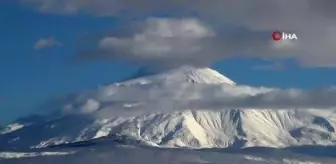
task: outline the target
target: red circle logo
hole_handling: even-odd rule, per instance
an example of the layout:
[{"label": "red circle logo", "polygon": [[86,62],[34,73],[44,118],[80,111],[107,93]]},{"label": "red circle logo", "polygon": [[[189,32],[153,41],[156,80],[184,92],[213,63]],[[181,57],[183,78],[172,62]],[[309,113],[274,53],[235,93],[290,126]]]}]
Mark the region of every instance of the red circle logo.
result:
[{"label": "red circle logo", "polygon": [[282,33],[280,31],[276,31],[272,33],[272,36],[273,40],[277,41],[281,40],[282,36]]}]

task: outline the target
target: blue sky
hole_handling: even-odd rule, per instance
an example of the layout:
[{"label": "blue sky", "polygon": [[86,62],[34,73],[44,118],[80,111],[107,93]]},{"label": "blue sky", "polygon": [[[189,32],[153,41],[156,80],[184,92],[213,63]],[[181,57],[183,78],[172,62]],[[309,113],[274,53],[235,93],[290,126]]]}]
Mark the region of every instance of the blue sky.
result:
[{"label": "blue sky", "polygon": [[[137,71],[138,67],[131,63],[126,61],[109,61],[105,60],[97,61],[78,61],[74,60],[77,44],[82,35],[89,33],[98,35],[102,33],[107,32],[118,23],[118,19],[114,17],[98,17],[86,15],[71,15],[73,16],[40,13],[16,3],[7,1],[0,4],[0,20],[1,24],[0,29],[1,34],[0,45],[0,117],[0,122],[6,122],[16,118],[30,113],[35,112],[35,108],[45,101],[51,98],[82,90],[93,88],[98,85],[111,83],[125,78],[132,75]],[[232,59],[214,62],[212,67],[221,72],[238,83],[256,86],[261,86],[287,88],[314,88],[330,86],[336,83],[335,69],[331,68],[305,68],[299,67],[294,60],[279,60],[265,61],[260,59],[242,58],[232,58]],[[34,44],[41,38],[46,38],[53,37],[62,43],[62,46],[52,47],[38,51],[34,49]]]}]

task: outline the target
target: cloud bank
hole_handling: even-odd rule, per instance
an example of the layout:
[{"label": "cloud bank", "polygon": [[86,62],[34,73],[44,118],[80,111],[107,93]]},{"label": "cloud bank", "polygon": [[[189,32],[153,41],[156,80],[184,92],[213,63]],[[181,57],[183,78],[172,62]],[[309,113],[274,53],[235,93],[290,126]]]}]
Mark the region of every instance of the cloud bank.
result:
[{"label": "cloud bank", "polygon": [[[206,0],[159,1],[149,0],[130,1],[120,0],[98,0],[94,1],[84,0],[22,0],[23,4],[28,4],[39,11],[57,14],[73,14],[84,13],[99,16],[113,16],[121,18],[129,17],[146,17],[156,14],[164,13],[170,16],[170,19],[154,20],[148,17],[143,22],[143,28],[130,31],[118,31],[122,33],[128,33],[128,36],[106,36],[97,41],[99,52],[95,52],[99,57],[106,56],[113,59],[124,55],[134,60],[153,61],[161,64],[169,62],[175,65],[187,63],[196,65],[200,64],[204,65],[211,61],[221,58],[240,56],[267,59],[289,58],[299,61],[303,66],[316,67],[336,67],[336,47],[334,47],[336,30],[335,12],[336,2],[328,0],[317,1],[313,0],[276,0],[272,1],[264,0],[251,1],[247,0],[214,0],[210,2]],[[276,30],[294,32],[298,34],[299,40],[296,44],[283,43],[272,46],[271,39],[271,32]],[[188,23],[195,30],[185,35],[180,35],[185,29]],[[207,34],[190,37],[198,32],[201,28]],[[166,31],[171,31],[172,36],[167,35]],[[149,56],[143,56],[147,51]],[[180,54],[185,55],[180,58]]]},{"label": "cloud bank", "polygon": [[63,44],[54,38],[52,37],[48,37],[50,38],[42,38],[37,41],[34,46],[34,49],[37,50],[41,50],[43,49],[52,47],[56,46],[60,46]]},{"label": "cloud bank", "polygon": [[172,83],[168,84],[161,84],[154,87],[151,85],[131,86],[123,87],[113,85],[101,88],[97,91],[91,91],[73,96],[62,103],[63,107],[62,114],[95,114],[101,116],[107,115],[110,116],[134,116],[158,112],[169,112],[189,110],[203,110],[218,111],[234,109],[267,109],[271,110],[322,109],[327,110],[336,109],[336,102],[331,98],[336,96],[336,87],[311,90],[291,89],[283,89],[258,87],[240,86],[216,85],[194,84],[179,84]]}]

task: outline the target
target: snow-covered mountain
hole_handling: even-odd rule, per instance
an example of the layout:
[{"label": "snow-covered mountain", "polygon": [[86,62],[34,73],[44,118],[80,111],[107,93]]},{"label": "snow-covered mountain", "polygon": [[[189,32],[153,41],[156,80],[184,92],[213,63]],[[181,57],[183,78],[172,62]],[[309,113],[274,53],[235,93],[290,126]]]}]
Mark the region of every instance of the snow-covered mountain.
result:
[{"label": "snow-covered mountain", "polygon": [[[244,87],[238,87],[233,81],[214,70],[207,68],[182,67],[182,68],[159,74],[134,79],[101,87],[95,90],[83,92],[65,102],[61,114],[54,117],[27,119],[13,123],[0,130],[0,147],[4,149],[19,148],[40,148],[55,145],[81,141],[85,141],[112,135],[126,136],[150,146],[161,147],[218,148],[235,147],[233,148],[260,146],[273,147],[284,147],[296,145],[307,145],[311,144],[328,145],[334,145],[336,141],[335,131],[336,121],[336,115],[331,114],[321,116],[314,112],[294,110],[228,109],[189,109],[159,110],[159,108],[178,108],[185,107],[162,103],[151,105],[156,100],[165,100],[167,96],[178,97],[171,102],[183,101],[185,99],[190,99],[198,95],[189,95],[187,91],[180,89],[186,86],[199,84],[206,85],[221,85],[227,93],[234,92],[255,92]],[[147,95],[137,95],[134,89],[149,90],[150,95],[154,95],[154,98]],[[157,90],[151,90],[155,88],[163,88],[166,92],[168,87],[168,92],[157,94]],[[121,115],[116,113],[122,111],[130,112],[137,115]],[[137,110],[145,110],[150,108],[147,113],[138,113]],[[146,100],[145,105],[142,100]]]},{"label": "snow-covered mountain", "polygon": [[187,82],[192,83],[213,84],[224,84],[235,85],[235,82],[216,71],[212,69],[208,68],[196,68],[188,66],[185,66],[178,69],[171,70],[160,74],[142,77],[125,81],[121,83],[117,83],[117,84],[122,85],[127,85],[146,84],[153,83],[151,84],[166,83],[176,83],[176,82],[180,83]]}]

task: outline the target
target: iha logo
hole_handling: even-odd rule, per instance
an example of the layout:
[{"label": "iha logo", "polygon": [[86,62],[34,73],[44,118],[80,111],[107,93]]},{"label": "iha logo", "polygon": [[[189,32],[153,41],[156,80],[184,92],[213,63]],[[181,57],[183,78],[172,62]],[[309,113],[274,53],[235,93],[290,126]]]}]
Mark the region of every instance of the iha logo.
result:
[{"label": "iha logo", "polygon": [[298,40],[298,38],[296,34],[294,33],[283,32],[277,31],[275,31],[272,33],[272,37],[274,41],[287,40]]}]

